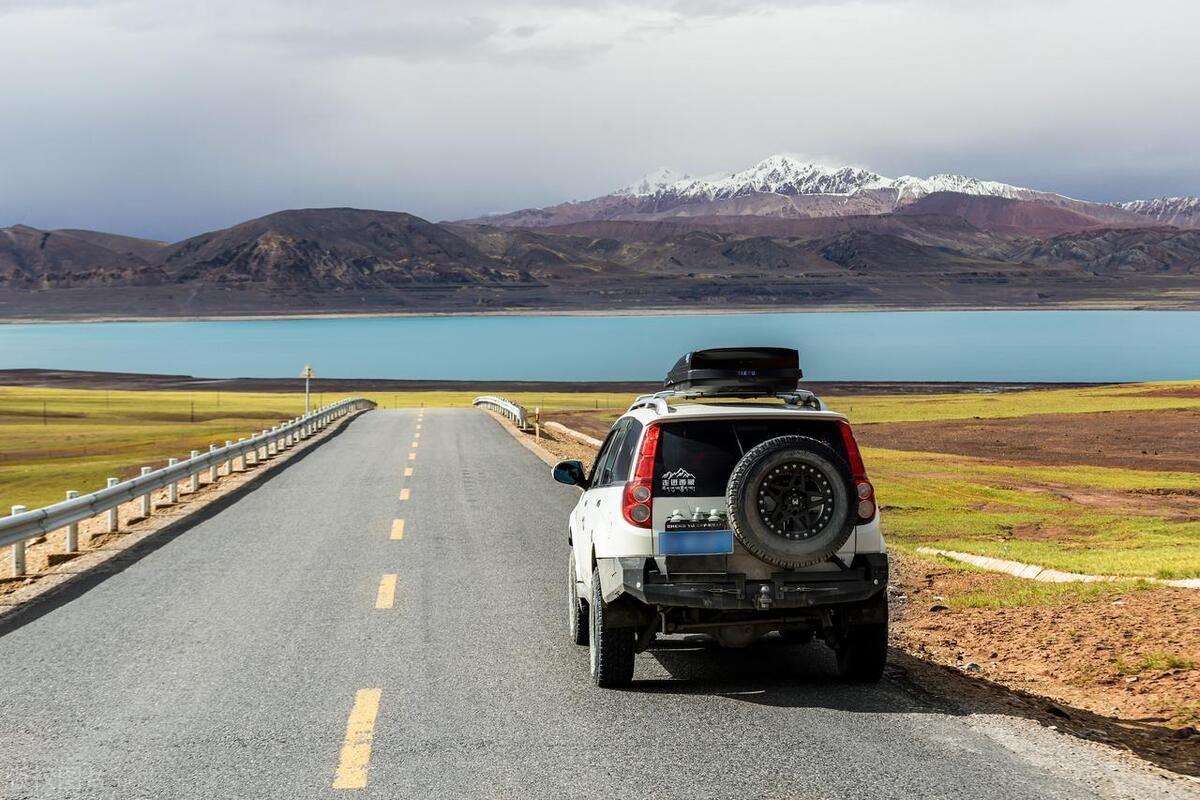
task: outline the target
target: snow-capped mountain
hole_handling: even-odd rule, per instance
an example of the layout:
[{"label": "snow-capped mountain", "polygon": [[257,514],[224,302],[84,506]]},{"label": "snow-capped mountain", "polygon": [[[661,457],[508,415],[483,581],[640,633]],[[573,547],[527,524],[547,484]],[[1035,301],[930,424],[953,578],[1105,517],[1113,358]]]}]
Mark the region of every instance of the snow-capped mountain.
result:
[{"label": "snow-capped mountain", "polygon": [[656,221],[687,218],[696,219],[761,217],[791,219],[868,217],[897,213],[956,217],[989,230],[1037,233],[1102,226],[1138,227],[1150,221],[1187,227],[1200,226],[1200,200],[1185,198],[1117,204],[1093,203],[1051,193],[963,175],[903,176],[894,179],[860,167],[824,165],[786,155],[773,155],[740,172],[696,178],[668,169],[659,169],[620,189],[595,199],[465,221],[504,227],[542,227],[600,221]]},{"label": "snow-capped mountain", "polygon": [[1200,227],[1200,197],[1168,197],[1146,200],[1132,201],[1114,204],[1123,209],[1152,219],[1163,224],[1181,227]]},{"label": "snow-capped mountain", "polygon": [[668,169],[662,169],[648,175],[619,192],[625,196],[638,198],[671,197],[711,201],[761,193],[788,195],[821,194],[848,195],[861,190],[885,187],[888,181],[875,173],[862,169],[850,167],[830,167],[798,160],[788,156],[778,155],[766,159],[746,170],[726,175],[695,179],[685,175],[672,181],[666,179],[676,173]]},{"label": "snow-capped mountain", "polygon": [[924,178],[905,176],[892,179],[858,167],[833,167],[805,161],[784,155],[774,155],[745,170],[727,175],[696,179],[663,168],[616,192],[622,196],[640,198],[660,198],[667,197],[713,201],[762,193],[788,196],[815,195],[849,196],[868,191],[895,190],[898,203],[910,202],[936,192],[948,192],[1015,199],[1044,194],[1012,185],[963,176],[943,174]]}]

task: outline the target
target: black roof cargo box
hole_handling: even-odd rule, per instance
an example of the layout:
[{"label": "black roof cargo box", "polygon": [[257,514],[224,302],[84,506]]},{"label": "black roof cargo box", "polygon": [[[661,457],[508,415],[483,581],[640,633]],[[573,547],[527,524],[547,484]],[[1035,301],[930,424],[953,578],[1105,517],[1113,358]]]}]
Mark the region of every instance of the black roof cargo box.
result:
[{"label": "black roof cargo box", "polygon": [[664,383],[665,388],[678,391],[693,392],[707,396],[752,396],[795,392],[802,374],[799,364],[799,355],[796,349],[767,347],[743,347],[701,350],[685,354],[670,371]]}]

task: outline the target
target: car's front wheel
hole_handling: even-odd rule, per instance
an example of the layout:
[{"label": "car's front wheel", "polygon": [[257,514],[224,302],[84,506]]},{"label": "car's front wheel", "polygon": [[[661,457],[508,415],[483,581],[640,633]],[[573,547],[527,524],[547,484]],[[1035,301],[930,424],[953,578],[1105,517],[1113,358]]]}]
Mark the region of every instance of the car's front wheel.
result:
[{"label": "car's front wheel", "polygon": [[603,688],[610,688],[628,685],[632,679],[634,669],[635,641],[634,629],[630,627],[615,627],[605,621],[605,606],[602,598],[599,573],[594,569],[592,576],[592,586],[589,605],[589,650],[591,675],[596,685]]},{"label": "car's front wheel", "polygon": [[567,611],[569,636],[573,644],[584,646],[589,644],[589,632],[588,603],[579,596],[577,575],[573,550],[568,550],[567,591]]}]

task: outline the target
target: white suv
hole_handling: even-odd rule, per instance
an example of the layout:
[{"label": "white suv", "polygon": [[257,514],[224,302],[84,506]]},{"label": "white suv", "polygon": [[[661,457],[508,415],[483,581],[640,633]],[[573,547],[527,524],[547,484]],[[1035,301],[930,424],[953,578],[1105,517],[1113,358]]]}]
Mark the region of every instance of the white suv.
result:
[{"label": "white suv", "polygon": [[669,374],[666,391],[638,398],[612,427],[588,475],[579,461],[562,461],[553,470],[554,479],[584,489],[570,517],[567,600],[571,641],[589,646],[592,677],[598,686],[622,686],[632,679],[635,653],[646,649],[658,634],[706,633],[725,645],[739,648],[772,631],[802,642],[819,636],[836,651],[840,674],[849,681],[872,682],[880,678],[886,661],[888,562],[873,490],[847,418],[829,410],[811,394],[796,388],[800,373],[796,351],[777,348],[731,348],[687,353]]}]

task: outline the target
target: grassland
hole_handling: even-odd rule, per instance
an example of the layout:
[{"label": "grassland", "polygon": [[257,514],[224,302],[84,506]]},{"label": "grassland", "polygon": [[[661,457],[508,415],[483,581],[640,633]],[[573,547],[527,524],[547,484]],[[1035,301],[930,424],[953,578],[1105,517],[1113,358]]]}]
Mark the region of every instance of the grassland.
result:
[{"label": "grassland", "polygon": [[249,436],[304,412],[303,395],[196,392],[134,392],[0,388],[0,509],[19,503],[32,508],[62,500],[67,489],[88,492],[102,487],[108,476],[125,477],[136,473],[139,467],[162,465],[169,457],[186,457],[192,449],[206,450],[209,445]]},{"label": "grassland", "polygon": [[[1200,576],[1200,503],[1187,493],[1197,490],[1200,478],[1196,473],[1155,472],[1082,466],[1063,468],[983,463],[966,457],[867,449],[865,454],[881,501],[887,533],[893,546],[909,550],[922,545],[1005,558],[1085,574],[1179,578]],[[1162,498],[1178,497],[1175,505],[1164,505]]]},{"label": "grassland", "polygon": [[[121,391],[0,387],[0,510],[18,504],[34,508],[60,501],[68,489],[86,492],[103,487],[107,477],[132,477],[141,466],[160,466],[170,457],[186,457],[191,451],[249,436],[304,412],[304,394],[195,391]],[[384,407],[468,407],[476,394],[468,392],[377,393],[313,394],[313,406],[331,403],[348,396],[367,396]],[[626,396],[609,394],[517,393],[510,397],[530,408],[579,409],[615,408],[629,401]]]},{"label": "grassland", "polygon": [[1200,409],[1200,382],[1160,382],[1149,384],[1128,384],[1079,388],[1016,391],[995,393],[851,396],[824,398],[829,405],[849,415],[855,423],[875,423],[1002,418],[1061,413],[1096,413],[1110,411],[1147,411],[1171,409]]},{"label": "grassland", "polygon": [[[867,447],[867,460],[884,508],[885,525],[893,546],[908,551],[927,545],[1025,561],[1070,571],[1128,576],[1200,577],[1200,476],[1195,472],[1174,472],[1073,465],[1032,465],[938,453],[934,436],[926,453]],[[108,476],[129,476],[139,468],[257,432],[303,411],[302,394],[72,390],[0,387],[0,509],[18,503],[34,507],[58,501],[66,489],[86,491],[101,487]],[[1163,383],[979,394],[842,396],[826,398],[830,405],[849,414],[856,424],[970,420],[1121,411],[1200,410],[1200,383]],[[557,411],[577,420],[582,412],[600,422],[616,417],[631,398],[614,393],[506,393],[508,397],[553,419]],[[384,407],[467,407],[475,395],[461,390],[364,394]],[[314,404],[331,402],[345,395],[313,395]]]}]

